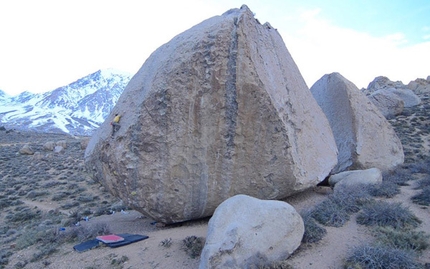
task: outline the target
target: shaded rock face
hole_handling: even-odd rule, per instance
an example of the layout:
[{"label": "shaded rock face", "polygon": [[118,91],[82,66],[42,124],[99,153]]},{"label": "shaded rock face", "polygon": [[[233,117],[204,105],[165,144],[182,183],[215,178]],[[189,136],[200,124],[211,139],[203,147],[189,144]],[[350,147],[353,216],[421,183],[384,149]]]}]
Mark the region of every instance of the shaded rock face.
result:
[{"label": "shaded rock face", "polygon": [[332,171],[333,174],[350,169],[365,169],[374,167],[384,170],[391,169],[404,162],[404,156],[401,142],[390,124],[373,103],[352,83],[338,73],[333,73],[324,76],[311,87],[311,92],[326,115],[329,121],[334,134],[339,153],[337,166]]},{"label": "shaded rock face", "polygon": [[133,208],[161,222],[172,223],[209,216],[221,202],[237,194],[244,194],[263,199],[274,199],[283,198],[313,186],[322,181],[337,163],[337,149],[328,121],[315,101],[277,31],[268,24],[260,25],[247,7],[243,6],[207,20],[179,35],[155,51],[129,83],[112,112],[121,114],[120,129],[110,138],[112,116],[106,120],[91,139],[86,149],[85,160],[90,172],[113,193]]},{"label": "shaded rock face", "polygon": [[206,242],[201,255],[199,268],[249,268],[254,265],[264,266],[274,262],[284,260],[294,252],[300,245],[304,232],[304,224],[300,215],[292,206],[287,203],[279,201],[267,201],[261,200],[245,195],[237,195],[228,199],[218,206],[209,222]]}]

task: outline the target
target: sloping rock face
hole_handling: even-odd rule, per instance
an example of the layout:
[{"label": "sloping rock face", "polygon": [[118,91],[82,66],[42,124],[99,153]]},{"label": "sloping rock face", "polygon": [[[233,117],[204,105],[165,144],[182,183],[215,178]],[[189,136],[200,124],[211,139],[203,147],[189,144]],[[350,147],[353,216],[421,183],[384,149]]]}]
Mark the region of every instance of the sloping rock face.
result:
[{"label": "sloping rock face", "polygon": [[388,120],[402,113],[404,109],[404,103],[403,99],[391,91],[387,89],[381,89],[374,92],[370,95],[368,97],[370,100],[380,111]]},{"label": "sloping rock face", "polygon": [[257,268],[261,268],[274,262],[284,260],[290,256],[300,245],[304,232],[304,223],[299,213],[290,204],[280,201],[266,201],[243,195],[237,195],[226,200],[218,207],[209,221],[206,242],[201,255],[199,269],[214,268],[252,268],[253,264]]},{"label": "sloping rock face", "polygon": [[339,151],[338,160],[338,164],[332,172],[333,174],[344,171],[348,169],[365,169],[374,167],[384,170],[389,170],[404,162],[404,156],[401,142],[392,127],[374,104],[352,83],[338,73],[333,73],[324,76],[313,85],[310,90],[328,118],[335,137],[336,143]]},{"label": "sloping rock face", "polygon": [[237,194],[245,194],[262,199],[280,199],[313,186],[322,181],[337,163],[337,148],[327,119],[312,96],[278,32],[268,24],[260,25],[248,8],[244,6],[207,20],[180,34],[154,52],[147,60],[125,89],[112,112],[121,114],[120,128],[111,140],[110,118],[100,127],[87,146],[85,157],[87,166],[93,173],[95,179],[103,183],[111,192],[133,208],[161,222],[172,223],[209,216],[221,202]]}]

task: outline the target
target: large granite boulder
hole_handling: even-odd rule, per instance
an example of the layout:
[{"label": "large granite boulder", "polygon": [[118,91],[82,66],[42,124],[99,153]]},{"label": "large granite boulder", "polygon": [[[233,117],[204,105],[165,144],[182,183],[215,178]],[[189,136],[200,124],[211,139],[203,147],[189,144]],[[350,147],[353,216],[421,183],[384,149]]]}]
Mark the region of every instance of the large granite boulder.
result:
[{"label": "large granite boulder", "polygon": [[200,269],[213,268],[249,268],[253,265],[264,266],[274,262],[284,260],[290,256],[300,245],[304,232],[304,223],[299,213],[290,204],[280,201],[266,201],[243,195],[236,195],[221,203],[210,220],[208,226],[208,231],[205,244],[200,260]]},{"label": "large granite boulder", "polygon": [[129,83],[112,111],[112,115],[118,113],[122,116],[119,129],[111,139],[111,123],[113,115],[103,123],[92,137],[86,149],[85,160],[89,171],[113,193],[130,206],[160,222],[171,223],[210,216],[221,202],[237,194],[245,194],[262,199],[280,199],[314,186],[323,180],[337,163],[337,150],[333,135],[326,117],[312,96],[278,32],[268,24],[260,25],[247,7],[243,6],[202,22],[174,38],[153,53]]},{"label": "large granite boulder", "polygon": [[364,169],[376,167],[382,170],[389,170],[404,162],[404,155],[401,142],[390,124],[373,103],[352,83],[338,73],[333,73],[324,76],[311,87],[311,92],[326,115],[330,123],[336,142],[339,151],[338,158],[338,163],[331,173],[335,174],[350,169]]}]

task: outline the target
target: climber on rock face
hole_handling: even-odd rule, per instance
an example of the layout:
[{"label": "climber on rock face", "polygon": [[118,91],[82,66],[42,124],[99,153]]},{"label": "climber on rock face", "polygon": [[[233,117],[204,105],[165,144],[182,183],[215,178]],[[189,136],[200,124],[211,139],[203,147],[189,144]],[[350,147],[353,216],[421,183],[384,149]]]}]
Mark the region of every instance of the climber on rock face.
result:
[{"label": "climber on rock face", "polygon": [[117,113],[116,113],[114,118],[112,122],[111,121],[112,128],[112,132],[111,137],[113,138],[116,131],[118,131],[120,128],[120,123],[119,125],[120,118],[121,116]]}]

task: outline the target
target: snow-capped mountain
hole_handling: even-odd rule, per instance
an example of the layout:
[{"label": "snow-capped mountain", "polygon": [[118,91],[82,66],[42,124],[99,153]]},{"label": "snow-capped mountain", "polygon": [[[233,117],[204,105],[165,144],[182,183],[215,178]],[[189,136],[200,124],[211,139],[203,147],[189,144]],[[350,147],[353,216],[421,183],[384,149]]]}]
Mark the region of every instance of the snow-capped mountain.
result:
[{"label": "snow-capped mountain", "polygon": [[35,94],[28,92],[23,92],[17,96],[11,97],[0,90],[0,124],[7,128],[21,130],[31,130],[43,132],[56,132],[67,133],[75,135],[90,135],[107,117],[131,78],[131,74],[111,69],[101,70],[82,78],[66,86],[60,87],[52,91],[39,94]]}]

